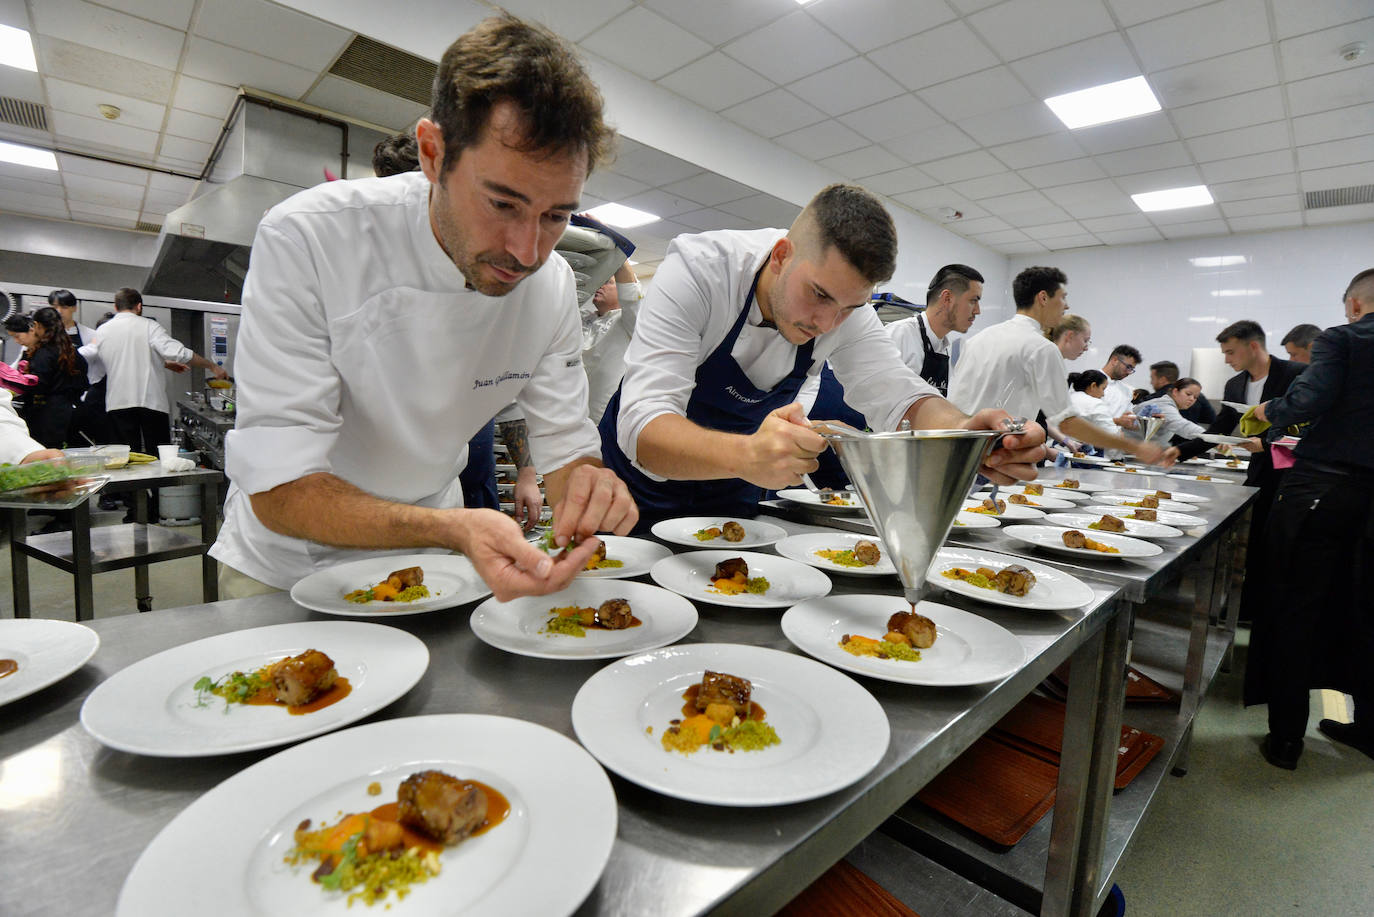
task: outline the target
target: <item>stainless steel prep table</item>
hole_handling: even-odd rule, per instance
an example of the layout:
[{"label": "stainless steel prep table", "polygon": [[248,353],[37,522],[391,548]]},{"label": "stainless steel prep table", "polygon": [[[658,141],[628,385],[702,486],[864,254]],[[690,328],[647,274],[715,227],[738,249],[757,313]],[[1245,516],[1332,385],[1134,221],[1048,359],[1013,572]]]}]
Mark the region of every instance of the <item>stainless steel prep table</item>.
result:
[{"label": "stainless steel prep table", "polygon": [[[1050,851],[1044,914],[1087,914],[1100,862],[1102,819],[1114,770],[1122,678],[1099,677],[1124,666],[1125,627],[1117,587],[1098,583],[1092,605],[1071,614],[1030,613],[952,600],[1010,628],[1024,643],[1030,660],[1021,670],[998,685],[948,689],[921,688],[859,678],[883,705],[891,726],[891,744],[877,768],[853,786],[819,800],[756,811],[681,803],[615,778],[620,810],[618,838],[608,867],[579,915],[767,914],[785,903],[875,829],[1067,658],[1074,657],[1070,723]],[[5,809],[0,855],[11,879],[0,885],[0,913],[109,914],[132,863],[160,829],[197,796],[270,752],[204,759],[158,759],[105,750],[77,722],[81,702],[102,679],[157,651],[215,634],[274,623],[320,618],[278,594],[94,621],[103,645],[90,664],[67,680],[0,709],[0,806]],[[390,621],[424,639],[432,653],[429,670],[418,686],[385,711],[386,718],[455,711],[501,714],[538,722],[572,737],[570,702],[574,693],[604,662],[556,662],[510,655],[479,642],[466,625],[469,607]],[[737,612],[701,604],[701,620],[688,641],[739,642],[792,650],[778,627],[779,612]],[[896,579],[871,581],[836,576],[836,593],[899,592]]]}]

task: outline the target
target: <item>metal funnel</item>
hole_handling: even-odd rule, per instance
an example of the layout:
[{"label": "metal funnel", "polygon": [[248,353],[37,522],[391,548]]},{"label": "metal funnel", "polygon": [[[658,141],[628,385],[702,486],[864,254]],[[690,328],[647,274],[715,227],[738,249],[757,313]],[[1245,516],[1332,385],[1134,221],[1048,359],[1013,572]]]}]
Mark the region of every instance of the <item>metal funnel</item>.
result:
[{"label": "metal funnel", "polygon": [[928,590],[925,577],[937,549],[944,542],[981,463],[1000,435],[998,431],[932,430],[868,434],[829,424],[817,429],[826,438],[866,505],[870,517],[886,545],[903,584],[906,600],[916,604]]}]

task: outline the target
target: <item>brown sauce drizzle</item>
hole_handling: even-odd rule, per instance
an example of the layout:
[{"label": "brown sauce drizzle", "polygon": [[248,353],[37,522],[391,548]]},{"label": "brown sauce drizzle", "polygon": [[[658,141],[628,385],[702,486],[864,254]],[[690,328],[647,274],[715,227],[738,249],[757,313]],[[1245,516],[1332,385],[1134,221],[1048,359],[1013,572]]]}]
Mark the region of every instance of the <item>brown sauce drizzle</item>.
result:
[{"label": "brown sauce drizzle", "polygon": [[318,711],[334,704],[351,694],[352,687],[347,678],[339,676],[331,687],[309,702],[299,705],[284,705],[277,702],[272,687],[265,687],[241,702],[246,705],[285,706],[290,715],[302,715]]},{"label": "brown sauce drizzle", "polygon": [[[682,696],[685,702],[681,711],[684,717],[694,716],[703,712],[697,708],[696,702],[701,686],[699,682],[687,687]],[[749,714],[745,719],[764,721],[766,714],[765,708],[751,700],[749,707]]]},{"label": "brown sauce drizzle", "polygon": [[[484,833],[504,821],[510,813],[510,804],[508,799],[501,793],[487,784],[473,780],[462,780],[464,784],[474,786],[483,792],[487,801],[487,814],[483,822],[469,836],[476,836]],[[443,851],[445,844],[403,825],[406,847],[417,846],[424,850]],[[399,802],[390,802],[373,809],[370,814],[375,818],[395,822],[399,819]]]},{"label": "brown sauce drizzle", "polygon": [[0,678],[6,677],[14,673],[18,670],[19,666],[17,661],[13,659],[0,659]]}]

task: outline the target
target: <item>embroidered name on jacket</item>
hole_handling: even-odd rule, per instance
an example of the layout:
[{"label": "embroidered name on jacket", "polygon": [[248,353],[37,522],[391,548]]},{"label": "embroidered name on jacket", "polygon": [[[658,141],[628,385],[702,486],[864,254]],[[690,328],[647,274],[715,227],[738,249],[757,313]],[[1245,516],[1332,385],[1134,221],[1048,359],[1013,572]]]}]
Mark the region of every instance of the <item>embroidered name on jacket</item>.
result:
[{"label": "embroidered name on jacket", "polygon": [[493,379],[474,379],[473,390],[496,385],[512,380],[523,380],[531,378],[531,372],[505,372]]},{"label": "embroidered name on jacket", "polygon": [[750,398],[740,393],[732,385],[725,388],[727,392],[740,401],[749,404],[755,404],[761,402],[763,398]]}]

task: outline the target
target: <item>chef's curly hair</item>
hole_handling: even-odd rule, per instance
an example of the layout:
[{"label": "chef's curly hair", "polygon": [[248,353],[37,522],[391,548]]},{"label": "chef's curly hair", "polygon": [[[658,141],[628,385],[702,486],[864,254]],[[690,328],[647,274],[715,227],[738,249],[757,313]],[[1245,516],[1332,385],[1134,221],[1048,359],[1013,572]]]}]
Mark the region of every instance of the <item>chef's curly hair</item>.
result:
[{"label": "chef's curly hair", "polygon": [[870,283],[875,285],[889,281],[895,272],[897,248],[896,230],[890,215],[876,196],[860,186],[836,183],[821,190],[807,205],[794,223],[789,235],[800,246],[804,247],[814,244],[818,249],[807,253],[822,257],[828,248],[835,247],[849,264]]},{"label": "chef's curly hair", "polygon": [[506,100],[515,104],[523,116],[524,144],[521,151],[552,154],[586,152],[589,172],[608,158],[615,133],[605,122],[603,96],[567,43],[545,27],[504,13],[487,19],[457,39],[443,54],[433,85],[431,118],[441,128],[445,149],[442,173],[454,166],[464,149],[479,142],[495,105]]}]

